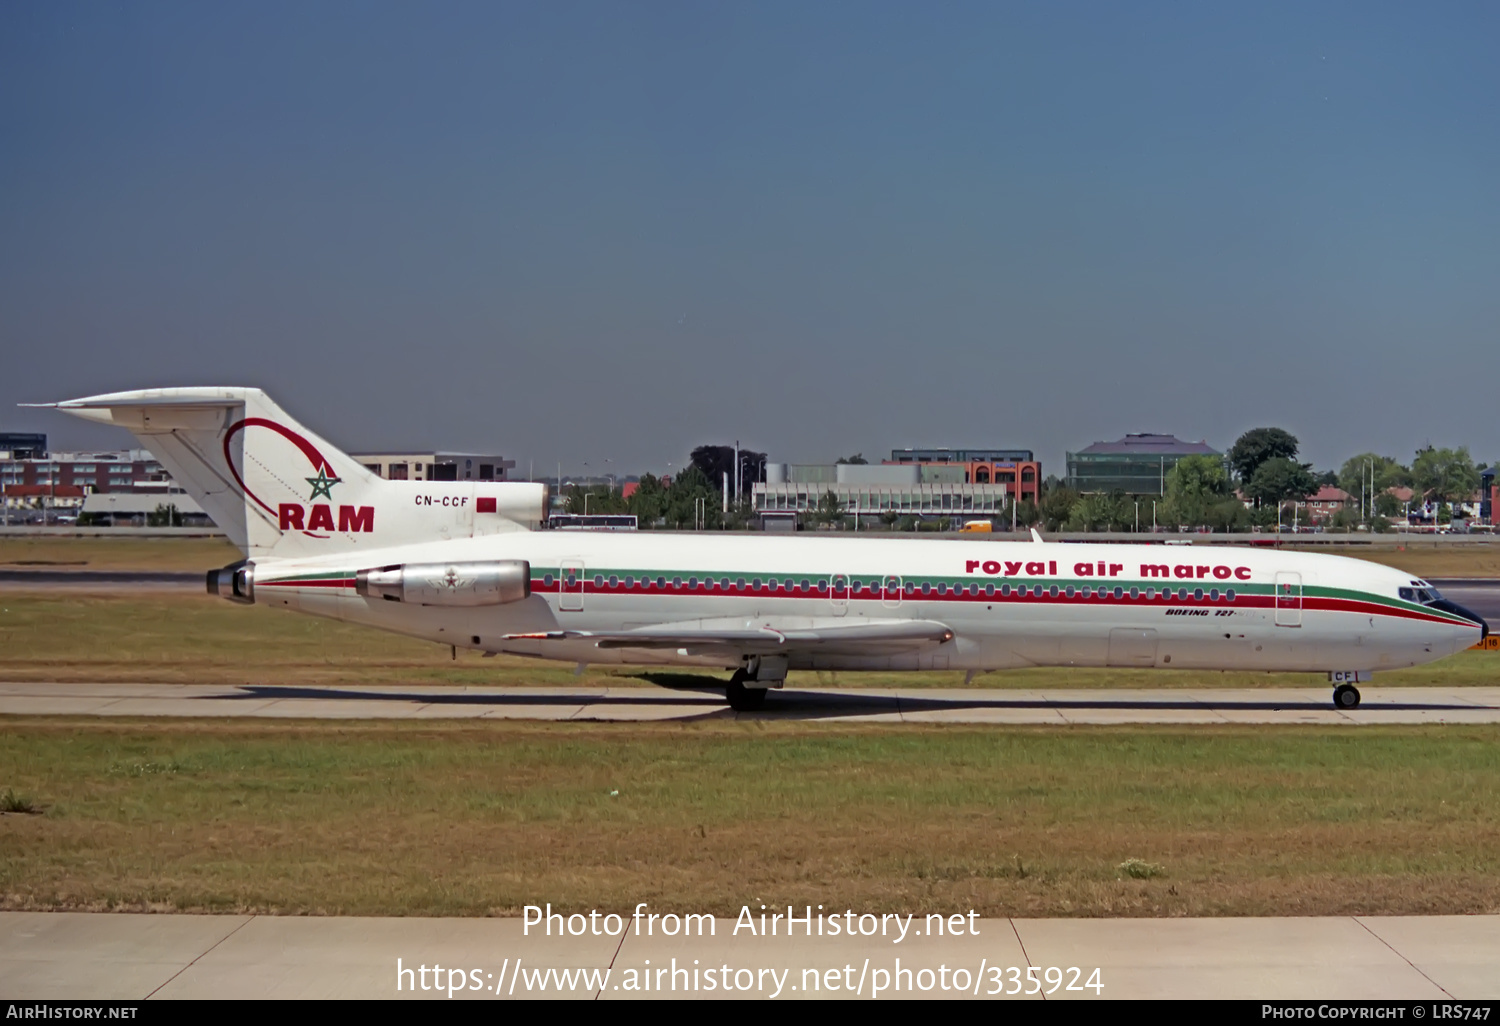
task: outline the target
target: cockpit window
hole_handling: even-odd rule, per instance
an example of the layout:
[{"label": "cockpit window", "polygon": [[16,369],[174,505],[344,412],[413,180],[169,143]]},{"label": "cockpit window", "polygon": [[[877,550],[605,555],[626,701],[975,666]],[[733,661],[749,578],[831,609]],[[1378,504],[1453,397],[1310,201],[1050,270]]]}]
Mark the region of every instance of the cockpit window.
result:
[{"label": "cockpit window", "polygon": [[1413,588],[1403,587],[1398,589],[1399,597],[1404,600],[1419,602],[1423,604],[1431,604],[1440,600],[1442,595],[1434,588],[1426,587]]}]

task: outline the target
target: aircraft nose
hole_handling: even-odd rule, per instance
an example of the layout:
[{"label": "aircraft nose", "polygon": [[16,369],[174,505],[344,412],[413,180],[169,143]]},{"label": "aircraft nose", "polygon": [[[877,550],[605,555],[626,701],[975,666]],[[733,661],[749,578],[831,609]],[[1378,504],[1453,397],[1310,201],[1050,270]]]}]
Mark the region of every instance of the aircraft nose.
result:
[{"label": "aircraft nose", "polygon": [[1480,640],[1487,638],[1490,632],[1487,622],[1477,614],[1457,603],[1445,599],[1432,602],[1430,607],[1461,617],[1470,621],[1481,630]]}]

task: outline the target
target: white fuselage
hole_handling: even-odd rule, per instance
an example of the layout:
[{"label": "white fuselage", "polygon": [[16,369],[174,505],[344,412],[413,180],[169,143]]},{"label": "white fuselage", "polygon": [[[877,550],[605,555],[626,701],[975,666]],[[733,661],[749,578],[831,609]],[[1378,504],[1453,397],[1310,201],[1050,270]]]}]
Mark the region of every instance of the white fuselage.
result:
[{"label": "white fuselage", "polygon": [[[1267,549],[1208,546],[996,542],[987,540],[540,531],[516,532],[304,559],[256,560],[256,601],[463,647],[585,662],[672,663],[734,667],[738,660],[684,649],[602,648],[587,638],[514,640],[506,635],[570,631],[617,632],[656,625],[700,622],[790,625],[902,619],[937,621],[952,629],[952,640],[909,652],[791,652],[790,669],[875,670],[951,669],[980,671],[1029,666],[1118,666],[1271,671],[1370,671],[1422,664],[1470,646],[1482,636],[1478,624],[1398,595],[1417,582],[1401,571],[1349,558]],[[380,601],[356,593],[353,575],[359,570],[400,563],[476,562],[525,559],[531,566],[531,596],[503,605],[455,608]]]}]

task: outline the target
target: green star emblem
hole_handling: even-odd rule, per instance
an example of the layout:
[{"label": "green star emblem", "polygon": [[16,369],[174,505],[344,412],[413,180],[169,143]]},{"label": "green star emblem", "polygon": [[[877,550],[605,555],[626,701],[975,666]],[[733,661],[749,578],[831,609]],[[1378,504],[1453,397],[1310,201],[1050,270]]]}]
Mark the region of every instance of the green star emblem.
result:
[{"label": "green star emblem", "polygon": [[327,476],[325,468],[319,468],[317,477],[306,479],[313,489],[309,501],[315,500],[321,495],[331,500],[331,486],[342,482],[340,478]]}]

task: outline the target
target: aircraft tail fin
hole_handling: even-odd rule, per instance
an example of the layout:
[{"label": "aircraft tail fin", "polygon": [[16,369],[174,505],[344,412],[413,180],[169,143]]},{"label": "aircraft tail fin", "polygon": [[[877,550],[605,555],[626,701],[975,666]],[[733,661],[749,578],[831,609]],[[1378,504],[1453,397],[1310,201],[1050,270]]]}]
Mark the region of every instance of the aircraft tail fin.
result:
[{"label": "aircraft tail fin", "polygon": [[[544,486],[478,482],[394,482],[385,480],[287,415],[261,390],[249,388],[167,388],[106,394],[49,405],[89,420],[123,427],[132,431],[247,557],[302,557],[513,530],[544,516]],[[438,495],[438,514],[424,513],[413,484]]]}]

